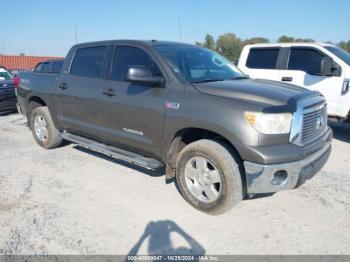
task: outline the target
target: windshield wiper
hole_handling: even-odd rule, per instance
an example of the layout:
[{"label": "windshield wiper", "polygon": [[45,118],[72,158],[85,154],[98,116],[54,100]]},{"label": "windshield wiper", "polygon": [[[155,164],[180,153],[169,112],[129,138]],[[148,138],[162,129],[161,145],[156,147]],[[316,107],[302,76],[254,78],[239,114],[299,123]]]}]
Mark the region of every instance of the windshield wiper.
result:
[{"label": "windshield wiper", "polygon": [[190,83],[200,83],[213,82],[224,81],[228,79],[204,79],[202,80],[193,81]]},{"label": "windshield wiper", "polygon": [[245,79],[249,79],[249,77],[247,76],[238,76],[240,77],[236,77],[229,80],[238,80]]}]

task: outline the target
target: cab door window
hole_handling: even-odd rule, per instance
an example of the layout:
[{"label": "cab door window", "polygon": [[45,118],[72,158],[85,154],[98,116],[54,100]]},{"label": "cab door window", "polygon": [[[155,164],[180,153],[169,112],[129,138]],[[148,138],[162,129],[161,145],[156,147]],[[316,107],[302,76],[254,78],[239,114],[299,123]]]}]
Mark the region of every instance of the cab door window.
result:
[{"label": "cab door window", "polygon": [[288,64],[288,69],[291,70],[300,70],[305,72],[311,75],[318,75],[320,71],[321,63],[324,56],[324,55],[317,51],[312,49],[302,48],[292,48],[291,50],[289,59]]},{"label": "cab door window", "polygon": [[98,46],[94,47],[79,48],[76,52],[70,70],[70,74],[80,76],[94,78],[101,78],[102,73],[103,69],[103,64],[106,51],[106,46]]},{"label": "cab door window", "polygon": [[112,64],[111,80],[121,81],[125,81],[125,77],[126,71],[129,66],[145,66],[151,70],[153,76],[160,76],[161,73],[158,67],[151,57],[142,49],[136,47],[126,46],[116,46],[115,52]]},{"label": "cab door window", "polygon": [[280,48],[251,48],[247,60],[246,65],[248,68],[259,69],[275,69],[276,67],[277,62]]}]

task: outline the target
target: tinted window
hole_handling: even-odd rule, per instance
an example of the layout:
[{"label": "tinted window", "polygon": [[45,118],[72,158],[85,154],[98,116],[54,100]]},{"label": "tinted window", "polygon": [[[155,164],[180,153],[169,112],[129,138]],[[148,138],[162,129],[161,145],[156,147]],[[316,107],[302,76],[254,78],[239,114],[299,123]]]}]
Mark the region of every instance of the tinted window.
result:
[{"label": "tinted window", "polygon": [[50,66],[48,62],[44,62],[43,64],[42,62],[41,68],[41,72],[49,72],[50,70],[49,71],[49,66]]},{"label": "tinted window", "polygon": [[40,64],[36,64],[38,65],[36,66],[34,71],[37,72],[41,72],[42,70],[42,63],[38,63]]},{"label": "tinted window", "polygon": [[53,63],[52,61],[51,68],[51,72],[57,73],[60,72],[63,64],[63,61],[54,61]]},{"label": "tinted window", "polygon": [[134,65],[140,66],[138,65],[146,66],[152,71],[153,76],[157,76],[161,75],[159,70],[156,64],[148,54],[143,50],[139,48],[133,47],[122,46],[116,48],[115,54],[113,60],[111,78],[112,80],[123,81],[125,80],[125,74],[128,67]]},{"label": "tinted window", "polygon": [[107,47],[103,46],[101,47],[97,47],[81,48],[77,50],[73,61],[71,67],[70,73],[76,75],[88,77],[99,78],[101,77],[105,52]]},{"label": "tinted window", "polygon": [[291,49],[290,57],[289,58],[288,69],[291,70],[300,70],[312,75],[316,75],[319,73],[322,59],[324,55],[320,53],[315,50],[309,49]]},{"label": "tinted window", "polygon": [[257,49],[255,48],[250,50],[247,61],[246,66],[250,68],[267,69],[275,69],[278,56],[279,52],[279,48],[261,48]]}]

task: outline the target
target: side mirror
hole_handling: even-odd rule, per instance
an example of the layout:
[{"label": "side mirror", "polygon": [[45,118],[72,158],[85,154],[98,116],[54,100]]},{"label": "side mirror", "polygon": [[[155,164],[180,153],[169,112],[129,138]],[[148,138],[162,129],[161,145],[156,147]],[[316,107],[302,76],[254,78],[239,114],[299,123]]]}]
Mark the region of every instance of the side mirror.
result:
[{"label": "side mirror", "polygon": [[6,79],[4,77],[0,77],[0,81],[5,81]]},{"label": "side mirror", "polygon": [[336,63],[333,61],[331,68],[332,74],[334,76],[341,76],[342,70],[341,66],[340,66]]},{"label": "side mirror", "polygon": [[137,65],[133,65],[135,66],[130,66],[127,68],[126,75],[126,80],[131,82],[140,83],[151,84],[155,85],[159,84],[163,82],[163,78],[159,76],[153,76],[151,70],[145,66]]}]

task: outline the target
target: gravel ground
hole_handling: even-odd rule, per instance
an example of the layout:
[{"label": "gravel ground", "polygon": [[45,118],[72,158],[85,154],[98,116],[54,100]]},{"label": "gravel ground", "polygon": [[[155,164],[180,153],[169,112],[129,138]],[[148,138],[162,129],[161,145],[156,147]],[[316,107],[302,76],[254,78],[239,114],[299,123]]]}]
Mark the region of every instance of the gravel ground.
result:
[{"label": "gravel ground", "polygon": [[119,161],[113,160],[71,144],[54,150],[44,150],[37,145],[25,125],[25,119],[17,114],[0,117],[0,254],[170,254],[350,254],[350,128],[343,124],[333,124],[335,136],[331,158],[319,174],[298,189],[276,193],[272,196],[242,201],[237,207],[224,215],[212,217],[195,210],[183,200],[177,191],[174,183],[166,184],[161,172],[151,172]]}]

